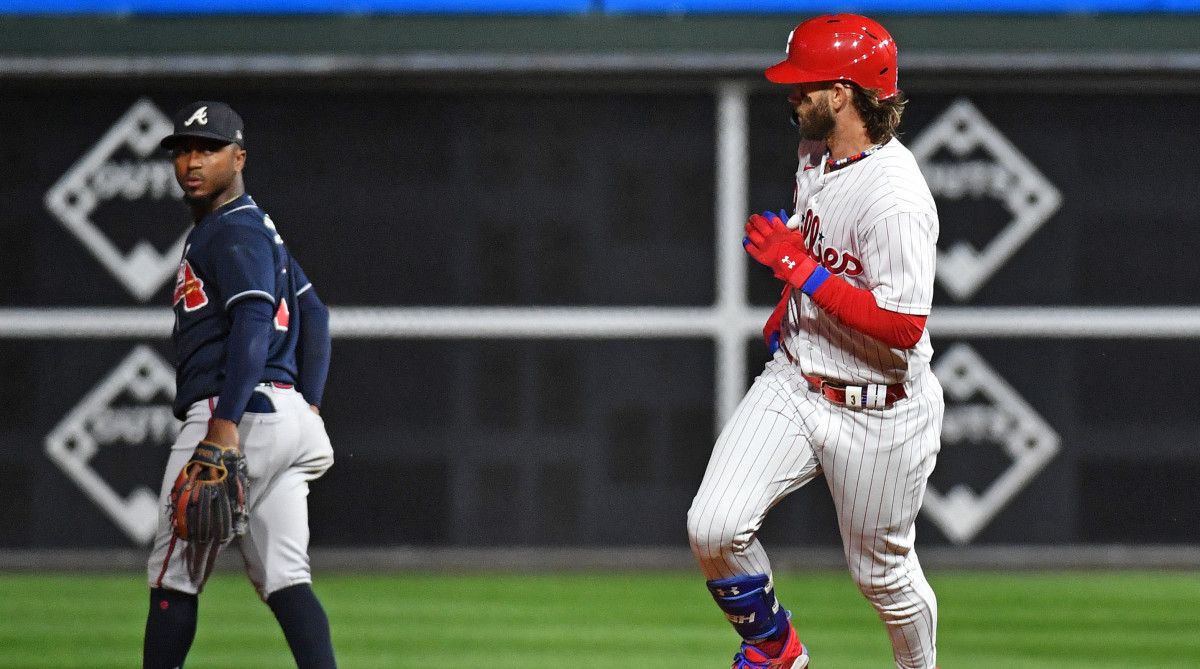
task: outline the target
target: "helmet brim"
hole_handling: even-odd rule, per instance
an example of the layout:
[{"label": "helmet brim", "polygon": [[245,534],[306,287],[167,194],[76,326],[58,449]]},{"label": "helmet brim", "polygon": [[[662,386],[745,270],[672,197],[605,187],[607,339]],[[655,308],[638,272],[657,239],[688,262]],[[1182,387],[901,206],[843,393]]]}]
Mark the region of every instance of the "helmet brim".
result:
[{"label": "helmet brim", "polygon": [[[842,77],[832,76],[827,72],[818,73],[805,70],[798,67],[787,59],[768,68],[765,72],[766,78],[773,83],[780,84],[797,84],[823,82],[854,81],[852,77]],[[882,86],[878,89],[878,99],[883,100],[889,99],[898,94],[899,90],[891,86]]]},{"label": "helmet brim", "polygon": [[787,59],[766,69],[765,74],[766,78],[773,83],[780,84],[791,84],[808,83],[832,80],[826,75],[820,75],[801,69]]}]

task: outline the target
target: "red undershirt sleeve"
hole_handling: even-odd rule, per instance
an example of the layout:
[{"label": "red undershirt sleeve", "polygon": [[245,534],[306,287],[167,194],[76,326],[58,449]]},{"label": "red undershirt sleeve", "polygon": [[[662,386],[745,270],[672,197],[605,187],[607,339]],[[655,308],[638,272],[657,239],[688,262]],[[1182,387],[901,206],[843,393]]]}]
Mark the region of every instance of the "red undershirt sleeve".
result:
[{"label": "red undershirt sleeve", "polygon": [[884,309],[878,306],[872,293],[868,290],[854,287],[838,276],[829,276],[811,296],[818,306],[850,328],[876,339],[894,348],[907,349],[914,347],[920,340],[927,320],[926,316],[900,313]]}]

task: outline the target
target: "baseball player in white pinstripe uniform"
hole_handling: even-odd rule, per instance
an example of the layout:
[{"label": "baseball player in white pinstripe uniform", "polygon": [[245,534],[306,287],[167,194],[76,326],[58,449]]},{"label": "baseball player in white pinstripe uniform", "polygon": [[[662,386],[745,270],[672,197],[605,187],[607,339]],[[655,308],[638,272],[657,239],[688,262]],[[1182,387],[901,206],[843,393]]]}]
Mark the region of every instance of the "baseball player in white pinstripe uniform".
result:
[{"label": "baseball player in white pinstripe uniform", "polygon": [[845,14],[816,17],[797,26],[789,38],[786,60],[765,71],[769,81],[793,86],[789,99],[801,135],[794,215],[753,214],[746,225],[745,250],[784,282],[783,297],[763,332],[774,354],[720,434],[687,520],[691,545],[716,602],[744,640],[733,662],[734,669],[809,667],[809,654],[774,591],[768,557],[756,535],[768,511],[785,496],[823,474],[833,498],[849,572],[888,629],[897,668],[933,669],[936,661],[937,602],[914,552],[915,520],[938,452],[944,407],[941,387],[929,368],[932,350],[924,324],[932,302],[938,221],[933,198],[911,154],[895,136],[905,101],[897,86],[895,41],[881,25],[866,17]]}]

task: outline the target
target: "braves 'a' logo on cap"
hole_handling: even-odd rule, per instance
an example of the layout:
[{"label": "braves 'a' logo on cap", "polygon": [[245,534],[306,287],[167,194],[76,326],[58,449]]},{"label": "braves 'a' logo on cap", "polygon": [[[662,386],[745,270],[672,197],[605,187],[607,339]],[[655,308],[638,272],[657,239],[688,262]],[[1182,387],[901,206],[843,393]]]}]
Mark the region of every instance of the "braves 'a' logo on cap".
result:
[{"label": "braves 'a' logo on cap", "polygon": [[184,126],[190,127],[194,123],[198,123],[201,125],[206,125],[208,121],[207,116],[207,106],[203,106],[198,109],[184,122]]},{"label": "braves 'a' logo on cap", "polygon": [[204,281],[197,276],[186,258],[179,264],[173,298],[173,305],[178,305],[182,300],[184,312],[191,312],[201,308],[208,304],[209,300],[204,289]]}]

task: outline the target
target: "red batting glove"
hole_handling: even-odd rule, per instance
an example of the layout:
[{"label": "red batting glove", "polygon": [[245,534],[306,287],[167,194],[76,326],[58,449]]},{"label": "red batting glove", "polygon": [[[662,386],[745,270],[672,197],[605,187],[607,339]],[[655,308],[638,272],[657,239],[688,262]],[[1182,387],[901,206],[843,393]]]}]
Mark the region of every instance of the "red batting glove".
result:
[{"label": "red batting glove", "polygon": [[788,228],[784,222],[773,214],[762,215],[754,214],[749,219],[745,227],[746,236],[743,241],[744,248],[754,259],[772,269],[774,276],[798,288],[802,287],[818,265],[805,251],[802,234]]}]

